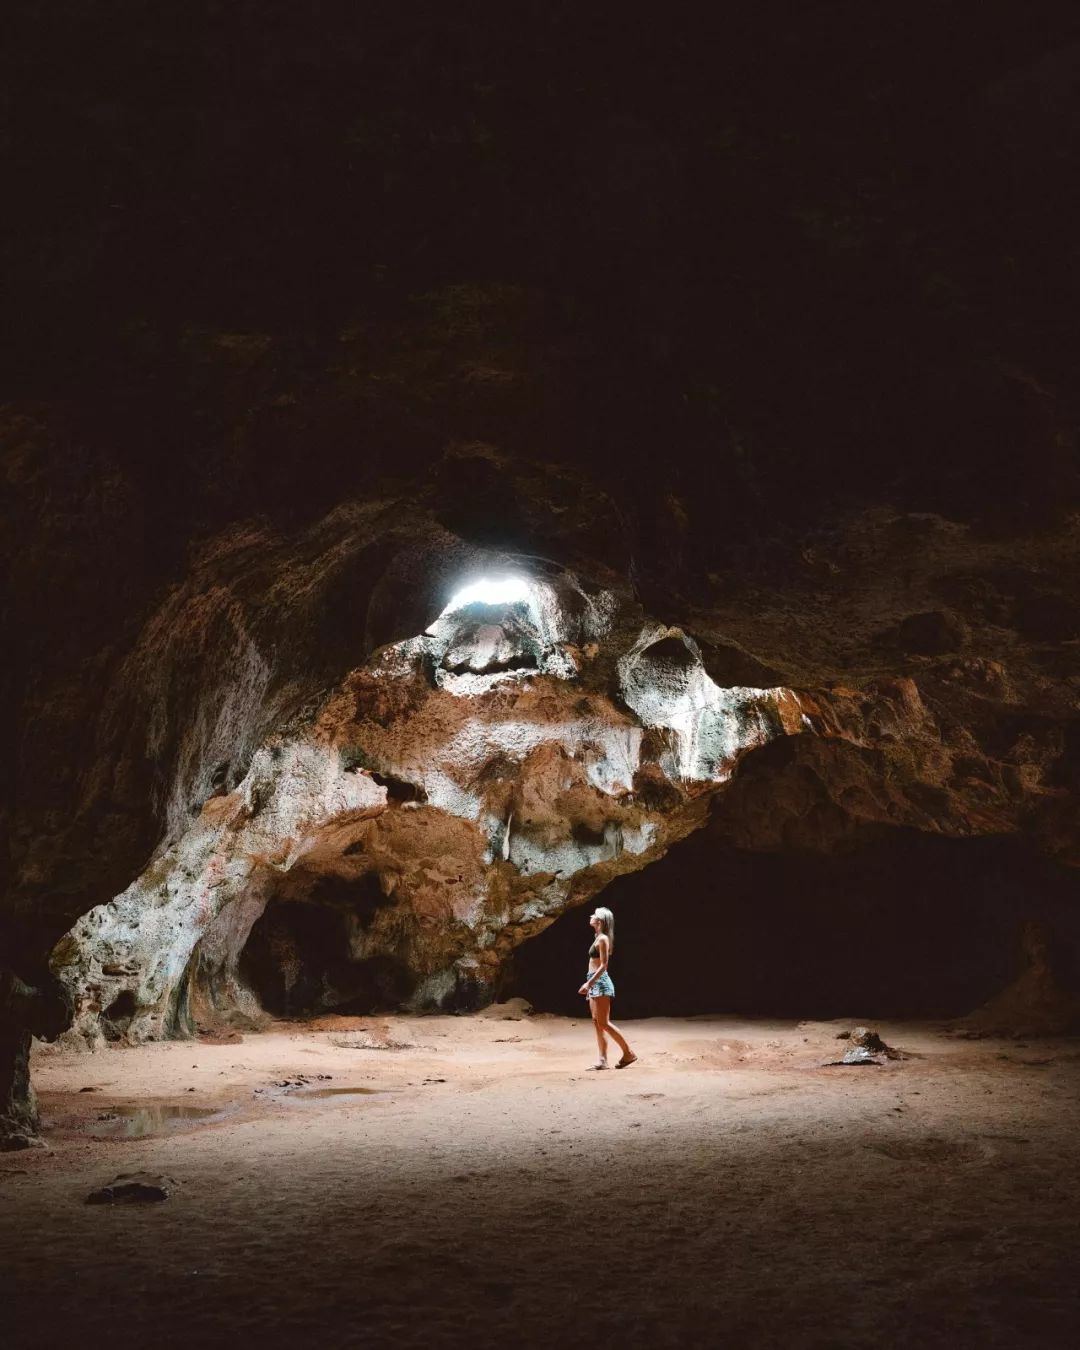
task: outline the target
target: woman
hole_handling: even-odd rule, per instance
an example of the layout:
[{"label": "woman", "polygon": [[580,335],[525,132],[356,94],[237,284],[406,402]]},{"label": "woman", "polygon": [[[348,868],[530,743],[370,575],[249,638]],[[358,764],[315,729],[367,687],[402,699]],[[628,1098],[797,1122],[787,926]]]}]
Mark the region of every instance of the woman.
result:
[{"label": "woman", "polygon": [[599,906],[590,917],[589,922],[595,934],[594,942],[589,950],[589,975],[578,993],[588,998],[599,1049],[599,1058],[591,1069],[603,1070],[608,1068],[606,1038],[609,1034],[622,1051],[622,1056],[615,1067],[620,1070],[635,1062],[637,1058],[620,1031],[609,1019],[614,987],[607,969],[613,949],[614,933],[614,917],[610,909]]}]

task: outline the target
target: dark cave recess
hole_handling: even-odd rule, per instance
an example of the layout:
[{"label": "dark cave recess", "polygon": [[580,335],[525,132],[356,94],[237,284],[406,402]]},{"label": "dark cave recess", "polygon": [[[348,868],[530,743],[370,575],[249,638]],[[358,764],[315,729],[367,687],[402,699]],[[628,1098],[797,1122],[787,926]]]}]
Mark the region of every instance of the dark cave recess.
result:
[{"label": "dark cave recess", "polygon": [[517,952],[508,992],[526,998],[539,1011],[583,1016],[586,1002],[576,992],[584,976],[591,933],[587,920],[596,903],[609,906],[616,915],[616,946],[611,968],[616,988],[615,1017],[674,1016],[731,1013],[803,1018],[951,1017],[965,1014],[995,995],[1017,974],[1021,925],[1034,918],[1050,931],[1059,979],[1076,988],[1080,939],[1075,876],[1005,838],[957,840],[897,830],[888,832],[847,855],[761,854],[727,848],[705,835],[692,836],[646,870],[617,879],[592,903],[571,910]]},{"label": "dark cave recess", "polygon": [[273,900],[254,926],[241,955],[239,969],[242,980],[252,989],[265,1011],[281,1017],[307,1017],[330,1011],[360,1014],[397,1008],[409,993],[413,983],[406,966],[386,956],[355,960],[350,954],[355,933],[368,927],[386,899],[373,875],[355,884],[329,880],[315,887],[307,900]]}]

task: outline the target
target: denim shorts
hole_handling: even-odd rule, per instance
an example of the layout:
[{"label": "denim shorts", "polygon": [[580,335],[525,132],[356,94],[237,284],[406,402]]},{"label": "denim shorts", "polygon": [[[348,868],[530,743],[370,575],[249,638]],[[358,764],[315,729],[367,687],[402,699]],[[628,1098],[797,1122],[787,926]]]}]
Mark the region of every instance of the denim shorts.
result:
[{"label": "denim shorts", "polygon": [[588,997],[593,998],[601,996],[613,997],[615,992],[613,983],[608,973],[604,972],[596,981],[590,989]]}]

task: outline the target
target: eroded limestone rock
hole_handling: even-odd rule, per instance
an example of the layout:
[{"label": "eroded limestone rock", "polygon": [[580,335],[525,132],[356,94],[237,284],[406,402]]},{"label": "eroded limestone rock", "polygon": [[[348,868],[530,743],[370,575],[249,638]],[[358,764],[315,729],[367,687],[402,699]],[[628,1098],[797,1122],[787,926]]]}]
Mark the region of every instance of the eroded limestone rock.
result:
[{"label": "eroded limestone rock", "polygon": [[[568,572],[531,580],[523,598],[499,604],[450,604],[421,634],[385,646],[257,747],[240,782],[206,783],[200,811],[176,811],[177,832],[128,890],[83,916],[54,952],[54,966],[76,1009],[74,1039],[95,1044],[103,1034],[138,1039],[181,1033],[223,1018],[257,1018],[264,994],[277,1011],[383,1006],[480,1006],[498,995],[505,961],[516,946],[622,873],[644,867],[708,819],[710,833],[745,848],[845,848],[863,829],[901,826],[956,836],[1015,832],[1031,820],[1033,802],[1059,802],[1039,774],[994,760],[973,726],[939,714],[910,677],[827,683],[810,691],[718,685],[705,667],[717,655],[680,627],[656,622],[616,591],[587,590]],[[268,716],[245,704],[244,725],[257,726]]]},{"label": "eroded limestone rock", "polygon": [[56,1036],[66,1021],[68,1011],[56,990],[29,986],[11,971],[0,968],[0,1149],[17,1149],[33,1145],[38,1122],[37,1104],[30,1077],[29,1059],[33,1035],[51,1038]]},{"label": "eroded limestone rock", "polygon": [[345,829],[384,807],[385,791],[367,777],[350,775],[327,747],[298,741],[268,744],[255,754],[250,770],[235,793],[209,799],[195,824],[116,899],[87,913],[55,949],[52,963],[75,1008],[73,1032],[95,1039],[101,1034],[99,1017],[133,1039],[157,1038],[185,1024],[185,976],[196,945],[206,940],[206,957],[214,963],[215,973],[234,990],[237,1006],[258,1012],[234,981],[235,960],[266,897],[267,879],[275,872],[288,871],[316,841],[328,820]]},{"label": "eroded limestone rock", "polygon": [[[368,995],[419,1007],[485,1004],[496,994],[502,963],[516,945],[622,872],[642,867],[704,821],[708,801],[748,751],[811,725],[789,689],[720,688],[706,674],[695,642],[679,630],[641,621],[640,611],[607,592],[588,597],[568,578],[559,585],[535,583],[527,600],[502,607],[471,605],[444,613],[421,635],[386,648],[344,680],[294,733],[275,736],[259,748],[234,791],[207,799],[197,819],[116,899],[85,914],[57,947],[52,962],[76,1009],[74,1036],[93,1044],[104,1034],[141,1040],[189,1030],[194,1020],[260,1011],[241,973],[241,954],[262,911],[285,904],[334,907],[340,921],[342,974],[326,978],[315,1002],[334,1007],[368,989]],[[302,961],[281,932],[274,958],[294,984]]]}]

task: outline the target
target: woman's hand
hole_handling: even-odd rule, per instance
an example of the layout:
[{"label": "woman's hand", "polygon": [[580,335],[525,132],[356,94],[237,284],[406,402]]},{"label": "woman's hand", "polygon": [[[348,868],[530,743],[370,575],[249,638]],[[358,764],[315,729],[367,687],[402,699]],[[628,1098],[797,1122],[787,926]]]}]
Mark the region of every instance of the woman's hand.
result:
[{"label": "woman's hand", "polygon": [[590,984],[587,982],[580,987],[578,991],[579,995],[587,996],[589,992],[590,988]]}]

